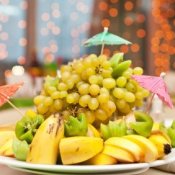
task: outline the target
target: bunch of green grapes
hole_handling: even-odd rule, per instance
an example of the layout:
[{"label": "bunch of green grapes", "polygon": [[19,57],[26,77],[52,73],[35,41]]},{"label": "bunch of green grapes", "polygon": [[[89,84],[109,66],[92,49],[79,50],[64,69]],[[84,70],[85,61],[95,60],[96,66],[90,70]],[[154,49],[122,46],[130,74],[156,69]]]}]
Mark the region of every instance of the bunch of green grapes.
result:
[{"label": "bunch of green grapes", "polygon": [[38,113],[48,116],[53,113],[60,112],[65,119],[70,115],[74,115],[77,113],[84,112],[86,115],[89,123],[100,122],[105,122],[109,120],[113,115],[126,115],[131,111],[133,107],[142,105],[143,99],[148,96],[148,92],[144,89],[139,86],[131,77],[132,74],[140,75],[144,71],[138,67],[133,69],[129,67],[124,69],[118,74],[114,76],[114,73],[116,73],[115,68],[107,57],[103,55],[98,56],[92,54],[84,58],[74,60],[66,65],[63,65],[60,70],[61,77],[59,78],[46,77],[42,91],[40,95],[34,98],[34,102],[37,108]]}]

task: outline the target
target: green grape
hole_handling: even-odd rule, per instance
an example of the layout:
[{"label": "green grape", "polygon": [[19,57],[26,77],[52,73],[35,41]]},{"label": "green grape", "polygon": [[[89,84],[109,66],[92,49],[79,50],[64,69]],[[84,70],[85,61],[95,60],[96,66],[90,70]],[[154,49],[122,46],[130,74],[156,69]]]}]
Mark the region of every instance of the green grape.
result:
[{"label": "green grape", "polygon": [[119,108],[119,111],[124,114],[128,114],[131,110],[130,106],[128,106],[130,105],[126,103],[125,107],[123,108]]},{"label": "green grape", "polygon": [[84,112],[87,119],[88,123],[92,124],[95,120],[96,118],[94,111],[87,110],[85,111]]},{"label": "green grape", "polygon": [[67,97],[68,93],[67,91],[60,91],[60,97],[61,99]]},{"label": "green grape", "polygon": [[131,72],[127,70],[123,72],[122,75],[123,76],[128,79],[130,79],[132,75],[132,72]]},{"label": "green grape", "polygon": [[73,94],[72,92],[74,99],[74,104],[78,103],[79,101],[80,96],[79,93],[75,92]]},{"label": "green grape", "polygon": [[69,79],[68,81],[67,79],[67,85],[68,89],[73,89],[73,88],[75,84],[73,80]]},{"label": "green grape", "polygon": [[126,104],[127,104],[125,100],[123,99],[118,99],[120,100],[116,100],[116,105],[118,109],[120,109],[125,108]]},{"label": "green grape", "polygon": [[107,102],[109,99],[109,93],[100,93],[102,94],[98,95],[97,100],[98,98],[98,101],[100,104],[107,103]]},{"label": "green grape", "polygon": [[110,78],[112,73],[112,69],[107,69],[105,70],[104,68],[101,74],[103,77],[104,78]]},{"label": "green grape", "polygon": [[114,88],[112,92],[112,94],[113,94],[115,98],[120,99],[124,98],[125,91],[123,90],[125,89],[119,88]]},{"label": "green grape", "polygon": [[48,110],[48,108],[42,103],[41,103],[37,106],[37,110],[39,114],[45,114]]},{"label": "green grape", "polygon": [[71,75],[71,77],[72,81],[76,84],[77,83],[81,80],[80,76],[78,74],[75,74]]},{"label": "green grape", "polygon": [[107,78],[103,79],[103,87],[108,88],[106,89],[111,89],[115,87],[116,83],[114,79],[112,78]]},{"label": "green grape", "polygon": [[101,64],[103,68],[103,69],[107,69],[111,68],[111,66],[110,62],[105,59],[105,61],[104,59],[102,63],[101,61]]},{"label": "green grape", "polygon": [[125,92],[124,97],[125,101],[131,103],[135,101],[135,95],[131,92]]},{"label": "green grape", "polygon": [[89,93],[89,89],[90,85],[88,83],[84,83],[80,85],[79,84],[78,91],[81,95],[89,94],[87,93]]},{"label": "green grape", "polygon": [[134,105],[138,107],[144,106],[143,105],[143,101],[141,100],[137,99],[136,98],[135,103]]},{"label": "green grape", "polygon": [[143,88],[142,93],[144,98],[149,96],[150,94],[150,92],[148,90],[144,89]]},{"label": "green grape", "polygon": [[142,100],[144,97],[142,92],[141,91],[137,91],[135,94],[136,99]]},{"label": "green grape", "polygon": [[60,92],[58,91],[56,91],[52,93],[51,96],[52,99],[56,99],[60,98]]},{"label": "green grape", "polygon": [[75,68],[76,73],[81,74],[85,69],[84,65],[80,62],[77,62],[75,65],[74,70]]},{"label": "green grape", "polygon": [[108,100],[108,102],[101,105],[101,109],[103,109],[106,113],[109,117],[110,116],[115,112],[116,108],[116,106],[114,102],[110,100]]},{"label": "green grape", "polygon": [[89,76],[87,75],[87,71],[86,70],[82,72],[81,75],[81,79],[85,81],[88,80]]},{"label": "green grape", "polygon": [[109,94],[109,90],[106,88],[102,87],[100,90],[100,94],[105,93]]},{"label": "green grape", "polygon": [[43,100],[45,101],[43,102],[46,107],[51,106],[53,103],[53,99],[51,97],[47,97]]},{"label": "green grape", "polygon": [[100,90],[100,89],[99,85],[95,84],[91,84],[93,85],[90,85],[89,89],[89,93],[93,96],[95,96],[99,94]]},{"label": "green grape", "polygon": [[88,67],[86,70],[86,75],[89,77],[93,75],[95,75],[95,69],[91,68],[93,67]]},{"label": "green grape", "polygon": [[68,72],[72,71],[72,69],[70,65],[65,65],[61,66],[61,67],[60,71],[63,72],[69,71]]},{"label": "green grape", "polygon": [[127,81],[126,77],[122,76],[121,76],[117,78],[116,81],[116,85],[119,87],[124,87],[126,85]]},{"label": "green grape", "polygon": [[71,75],[71,73],[67,71],[66,71],[62,73],[61,76],[62,81],[66,83],[69,79]]},{"label": "green grape", "polygon": [[130,80],[126,85],[126,89],[129,91],[134,93],[134,91],[135,93],[137,89],[135,85],[136,84],[133,84]]},{"label": "green grape", "polygon": [[61,82],[57,85],[59,86],[57,87],[59,91],[61,91],[65,90],[65,92],[68,88],[66,84],[67,83]]},{"label": "green grape", "polygon": [[68,120],[70,115],[71,115],[71,112],[68,110],[64,110],[63,112],[62,110],[62,115],[64,119],[64,120]]},{"label": "green grape", "polygon": [[42,103],[45,98],[45,96],[41,95],[39,95],[34,98],[34,104],[36,105],[40,105],[38,104]]},{"label": "green grape", "polygon": [[83,63],[86,68],[91,67],[91,63],[92,63],[90,58],[89,57],[91,56],[86,57],[83,61]]},{"label": "green grape", "polygon": [[80,85],[86,83],[84,81],[80,81],[76,84],[76,88],[78,88]]},{"label": "green grape", "polygon": [[54,102],[54,104],[53,104],[55,109],[59,111],[62,110],[63,106],[63,104],[62,100],[58,99],[57,98]]},{"label": "green grape", "polygon": [[88,106],[90,110],[96,110],[98,108],[99,104],[98,100],[96,99],[98,98],[90,98],[89,103],[88,101]]},{"label": "green grape", "polygon": [[98,84],[101,85],[102,85],[103,80],[103,76],[101,75],[97,75],[98,80]]},{"label": "green grape", "polygon": [[68,94],[66,98],[66,102],[70,104],[74,103],[75,101],[74,96],[71,92],[71,94]]},{"label": "green grape", "polygon": [[91,95],[82,95],[81,97],[80,95],[79,101],[79,105],[83,107],[86,107],[87,106],[89,102],[91,97],[89,96]]},{"label": "green grape", "polygon": [[50,86],[49,88],[48,86],[47,93],[48,91],[49,95],[53,95],[51,94],[53,93],[58,90],[55,88],[57,87]]},{"label": "green grape", "polygon": [[107,114],[106,113],[103,109],[98,108],[95,112],[95,116],[98,120],[103,121],[107,120],[108,118]]},{"label": "green grape", "polygon": [[99,82],[99,80],[98,75],[91,75],[89,78],[89,83],[92,84],[98,84]]},{"label": "green grape", "polygon": [[142,75],[143,73],[143,69],[140,67],[135,67],[133,70],[133,74],[138,75]]}]

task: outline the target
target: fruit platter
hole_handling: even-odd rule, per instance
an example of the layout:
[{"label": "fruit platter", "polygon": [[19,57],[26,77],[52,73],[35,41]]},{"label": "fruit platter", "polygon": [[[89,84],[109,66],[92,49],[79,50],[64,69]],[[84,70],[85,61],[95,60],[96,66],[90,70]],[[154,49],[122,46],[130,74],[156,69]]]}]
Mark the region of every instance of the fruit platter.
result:
[{"label": "fruit platter", "polygon": [[[133,67],[131,60],[125,60],[123,53],[116,53],[112,56],[108,57],[102,54],[99,55],[91,54],[83,58],[76,59],[67,63],[60,68],[60,74],[55,77],[46,76],[40,94],[33,98],[35,107],[26,111],[13,127],[0,128],[0,163],[16,169],[37,174],[50,174],[65,173],[70,174],[75,173],[94,173],[136,174],[145,171],[150,167],[160,166],[175,161],[175,121],[168,127],[163,124],[153,120],[149,113],[149,102],[147,102],[151,95],[157,94],[169,107],[172,107],[171,101],[167,93],[163,89],[159,94],[159,81],[150,88],[146,88],[139,80],[145,77],[142,67]],[[0,87],[0,97],[2,102],[10,102],[8,97],[13,93],[3,94],[9,90],[2,92]],[[148,76],[145,78],[159,79],[163,81],[162,77]],[[14,92],[19,88],[11,88]],[[155,86],[158,91],[154,92]]]}]

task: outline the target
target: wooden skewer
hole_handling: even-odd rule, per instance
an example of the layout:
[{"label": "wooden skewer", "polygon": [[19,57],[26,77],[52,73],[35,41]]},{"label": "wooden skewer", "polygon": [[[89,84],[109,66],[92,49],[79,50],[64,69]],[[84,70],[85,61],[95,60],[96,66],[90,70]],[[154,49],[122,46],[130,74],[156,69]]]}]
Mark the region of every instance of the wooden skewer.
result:
[{"label": "wooden skewer", "polygon": [[9,97],[2,93],[0,95],[2,95],[11,106],[22,116],[24,116],[24,114],[12,103],[9,99]]}]

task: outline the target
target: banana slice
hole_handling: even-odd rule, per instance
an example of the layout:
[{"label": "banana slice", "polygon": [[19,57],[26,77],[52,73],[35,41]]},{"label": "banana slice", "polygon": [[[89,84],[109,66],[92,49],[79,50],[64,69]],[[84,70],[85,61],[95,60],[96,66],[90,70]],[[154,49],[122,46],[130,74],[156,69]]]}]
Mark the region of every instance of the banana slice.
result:
[{"label": "banana slice", "polygon": [[139,161],[143,160],[144,153],[142,149],[135,143],[131,141],[126,138],[120,137],[112,137],[105,141],[105,144],[115,146],[113,147],[118,147],[125,150],[129,152],[133,155],[134,159],[134,162],[141,162]]},{"label": "banana slice", "polygon": [[123,137],[135,143],[140,146],[140,147],[143,151],[144,152],[144,156],[142,160],[140,161],[143,162],[150,162],[155,161],[158,157],[158,152],[156,146],[148,139],[140,135],[128,135]]}]

